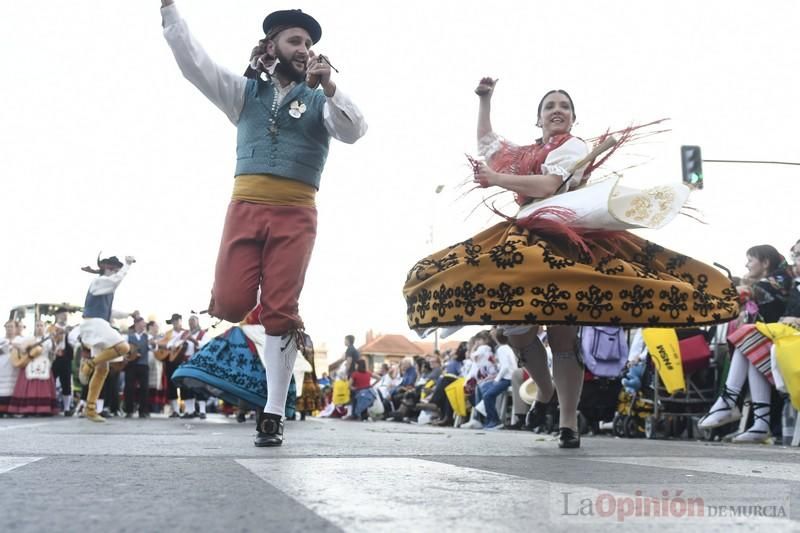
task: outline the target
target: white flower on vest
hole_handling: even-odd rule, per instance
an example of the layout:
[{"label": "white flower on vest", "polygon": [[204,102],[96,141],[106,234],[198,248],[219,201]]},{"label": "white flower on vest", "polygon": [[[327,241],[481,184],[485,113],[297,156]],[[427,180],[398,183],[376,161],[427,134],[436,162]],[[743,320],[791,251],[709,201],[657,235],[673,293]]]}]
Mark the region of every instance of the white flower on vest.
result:
[{"label": "white flower on vest", "polygon": [[306,110],[307,109],[305,104],[298,100],[296,100],[290,103],[289,115],[295,119],[299,119]]}]

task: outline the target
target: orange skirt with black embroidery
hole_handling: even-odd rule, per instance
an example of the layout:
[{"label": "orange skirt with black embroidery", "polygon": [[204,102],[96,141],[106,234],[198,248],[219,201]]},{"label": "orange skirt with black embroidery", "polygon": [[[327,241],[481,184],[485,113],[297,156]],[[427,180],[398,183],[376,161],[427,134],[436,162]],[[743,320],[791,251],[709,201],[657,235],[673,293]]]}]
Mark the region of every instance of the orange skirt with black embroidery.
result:
[{"label": "orange skirt with black embroidery", "polygon": [[544,235],[504,221],[465,241],[445,249],[417,262],[409,271],[404,289],[409,327],[416,329],[447,326],[507,324],[612,325],[630,327],[684,327],[727,322],[739,314],[737,293],[730,280],[715,268],[624,231],[583,235],[586,247],[580,247],[561,235]]}]

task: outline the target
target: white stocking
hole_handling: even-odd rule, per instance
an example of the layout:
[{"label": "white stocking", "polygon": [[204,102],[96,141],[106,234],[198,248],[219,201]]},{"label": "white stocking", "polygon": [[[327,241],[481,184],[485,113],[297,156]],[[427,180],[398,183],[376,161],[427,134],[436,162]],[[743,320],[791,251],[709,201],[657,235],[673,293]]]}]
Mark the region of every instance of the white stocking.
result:
[{"label": "white stocking", "polygon": [[719,397],[711,408],[709,412],[723,409],[731,409],[735,404],[746,380],[748,375],[748,367],[752,366],[742,352],[737,348],[733,352],[726,382],[725,387],[733,398],[726,398],[723,394]]},{"label": "white stocking", "polygon": [[748,375],[748,379],[754,411],[754,424],[749,429],[753,430],[766,431],[770,429],[768,424],[770,408],[771,394],[771,387],[766,377],[753,365],[749,363]]},{"label": "white stocking", "polygon": [[284,416],[287,396],[295,361],[298,353],[294,336],[291,332],[283,336],[266,335],[266,339],[262,361],[266,370],[267,384],[267,401],[263,412],[277,415]]},{"label": "white stocking", "polygon": [[559,401],[559,426],[569,428],[578,431],[577,410],[583,385],[584,371],[574,352],[553,352],[553,377]]}]

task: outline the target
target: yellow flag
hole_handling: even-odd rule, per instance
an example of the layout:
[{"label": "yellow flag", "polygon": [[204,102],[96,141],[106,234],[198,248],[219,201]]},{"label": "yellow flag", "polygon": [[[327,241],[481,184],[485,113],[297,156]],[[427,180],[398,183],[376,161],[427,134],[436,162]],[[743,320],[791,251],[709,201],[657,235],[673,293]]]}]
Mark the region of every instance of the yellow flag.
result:
[{"label": "yellow flag", "polygon": [[669,394],[686,389],[677,335],[674,329],[646,328],[643,331],[643,338],[659,375]]},{"label": "yellow flag", "polygon": [[790,396],[791,402],[794,408],[800,410],[800,331],[786,324],[776,323],[757,323],[756,328],[763,334],[771,339],[775,346],[775,356],[777,360],[777,365],[783,378],[786,389]]},{"label": "yellow flag", "polygon": [[464,389],[465,379],[461,377],[455,380],[446,387],[445,390],[446,395],[455,414],[459,416],[466,417],[467,415],[466,400]]}]

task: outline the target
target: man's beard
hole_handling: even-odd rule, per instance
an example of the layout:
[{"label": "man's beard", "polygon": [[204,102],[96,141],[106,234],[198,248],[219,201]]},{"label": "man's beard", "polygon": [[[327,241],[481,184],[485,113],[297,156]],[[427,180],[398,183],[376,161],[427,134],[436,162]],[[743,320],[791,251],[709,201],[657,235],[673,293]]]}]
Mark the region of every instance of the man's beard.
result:
[{"label": "man's beard", "polygon": [[306,76],[306,71],[305,69],[301,72],[297,70],[291,62],[291,58],[283,54],[280,50],[276,50],[276,56],[278,61],[275,67],[275,72],[291,81],[299,83],[305,80]]}]

